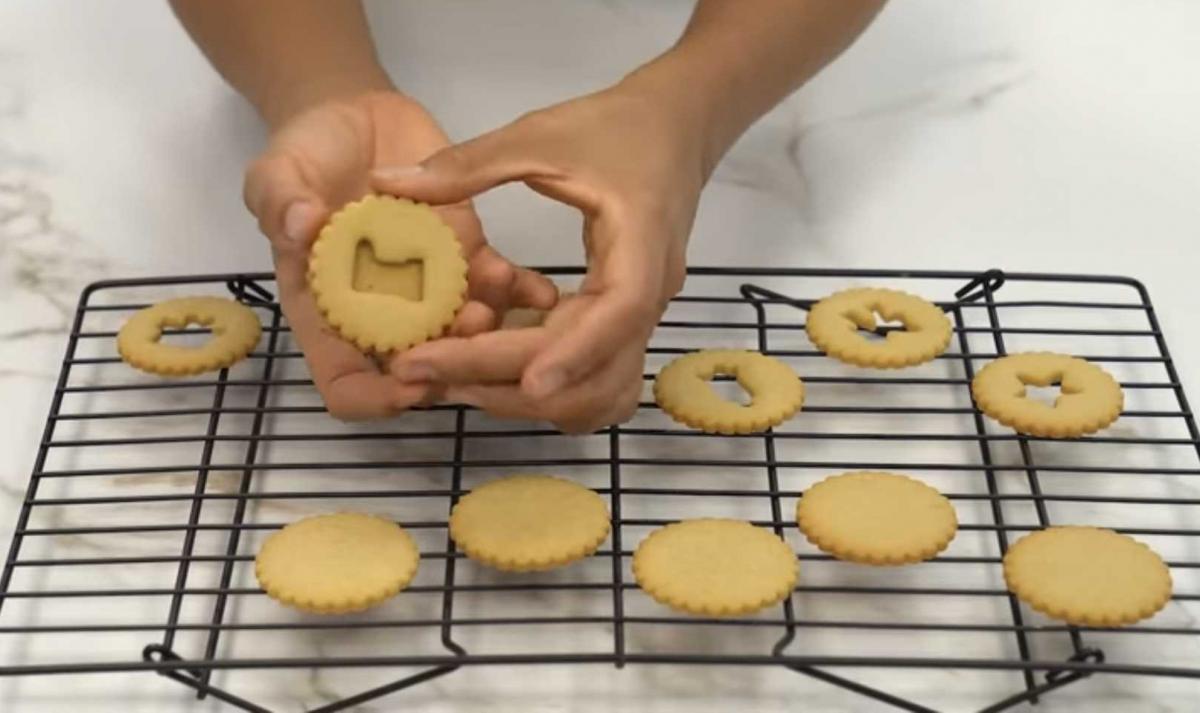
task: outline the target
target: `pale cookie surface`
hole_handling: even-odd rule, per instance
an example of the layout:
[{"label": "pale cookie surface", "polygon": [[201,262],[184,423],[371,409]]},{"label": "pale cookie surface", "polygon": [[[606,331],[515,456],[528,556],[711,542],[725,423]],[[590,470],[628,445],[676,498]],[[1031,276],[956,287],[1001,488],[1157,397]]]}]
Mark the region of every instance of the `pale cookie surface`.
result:
[{"label": "pale cookie surface", "polygon": [[[162,375],[180,376],[212,371],[229,366],[245,357],[258,342],[261,334],[261,323],[250,308],[232,299],[206,296],[173,299],[158,303],[138,311],[122,326],[117,337],[118,352],[124,361],[141,370]],[[201,346],[193,347],[165,344],[160,341],[164,328],[181,329],[190,324],[198,324],[212,329],[212,337]]]},{"label": "pale cookie surface", "polygon": [[919,562],[933,557],[947,546],[957,532],[956,513],[949,500],[925,483],[903,475],[875,472],[855,472],[830,477],[808,488],[798,502],[796,515],[799,528],[815,546],[841,560],[872,565],[895,565]]},{"label": "pale cookie surface", "polygon": [[[821,300],[811,308],[807,318],[806,329],[810,339],[821,351],[838,360],[858,366],[874,368],[901,368],[930,361],[945,351],[949,344],[952,331],[950,322],[943,311],[935,305],[919,297],[902,291],[880,288],[857,288],[838,292]],[[876,313],[886,321],[900,321],[905,328],[887,332],[885,339],[876,341],[868,340],[858,330],[875,330],[878,325]]]},{"label": "pale cookie surface", "polygon": [[[339,334],[365,352],[384,353],[409,347],[442,335],[465,300],[467,266],[457,237],[431,208],[402,199],[369,195],[335,213],[313,244],[309,264],[308,281],[321,313]],[[359,246],[369,244],[369,254]],[[419,299],[408,299],[419,291]]]},{"label": "pale cookie surface", "polygon": [[260,584],[268,595],[284,604],[313,613],[338,614],[365,610],[395,595],[412,581],[419,563],[419,553],[412,539],[399,525],[385,518],[361,513],[337,513],[310,517],[288,525],[266,539],[256,558],[255,574]]},{"label": "pale cookie surface", "polygon": [[789,596],[797,580],[798,570],[797,558],[788,545],[771,531],[743,521],[727,519],[697,519],[674,523],[654,531],[639,544],[633,558],[632,569],[638,585],[659,603],[693,614],[718,617],[749,613],[781,602]]},{"label": "pale cookie surface", "polygon": [[604,542],[609,532],[610,520],[605,500],[594,491],[571,481],[547,475],[515,475],[487,482],[468,493],[453,507],[449,525],[451,538],[472,559],[504,571],[540,571],[560,567],[590,555]]},{"label": "pale cookie surface", "polygon": [[[672,361],[661,370],[654,383],[655,398],[660,407],[676,421],[709,433],[735,434],[757,432],[780,424],[800,410],[805,395],[802,381],[786,363],[757,352],[740,350],[705,350],[688,354]],[[750,396],[750,404],[742,405],[725,399],[714,390],[710,380],[717,374],[731,375]]]},{"label": "pale cookie surface", "polygon": [[[1115,379],[1100,367],[1080,358],[1052,353],[1022,353],[1003,357],[986,365],[972,380],[972,393],[979,408],[990,417],[1023,433],[1042,437],[1071,438],[1094,432],[1106,427],[1118,418],[1124,406],[1123,392]],[[1026,386],[1046,387],[1058,383],[1061,392],[1053,406],[1026,397]]]},{"label": "pale cookie surface", "polygon": [[1046,615],[1072,624],[1090,626],[1116,626],[1128,624],[1150,617],[1166,605],[1172,593],[1172,582],[1168,568],[1160,557],[1146,545],[1130,537],[1107,529],[1078,526],[1061,526],[1034,532],[1020,539],[1010,548],[1003,561],[1004,576],[1009,589],[1019,598]]}]

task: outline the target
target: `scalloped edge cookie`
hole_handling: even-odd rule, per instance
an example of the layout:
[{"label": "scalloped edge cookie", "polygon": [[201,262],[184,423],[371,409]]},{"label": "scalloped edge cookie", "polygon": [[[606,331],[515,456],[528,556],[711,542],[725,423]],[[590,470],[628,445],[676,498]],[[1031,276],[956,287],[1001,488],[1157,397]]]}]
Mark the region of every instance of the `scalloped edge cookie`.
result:
[{"label": "scalloped edge cookie", "polygon": [[858,471],[828,477],[806,489],[797,503],[796,518],[801,531],[811,543],[840,560],[871,565],[898,565],[914,563],[930,559],[946,548],[956,535],[958,524],[955,509],[948,499],[934,488],[919,480],[899,474],[871,471]]},{"label": "scalloped edge cookie", "polygon": [[340,614],[366,610],[397,594],[409,584],[417,572],[420,557],[417,547],[406,531],[393,521],[378,516],[360,513],[335,513],[308,517],[288,525],[268,537],[259,550],[255,562],[255,575],[260,585],[269,596],[283,604],[311,613]]},{"label": "scalloped edge cookie", "polygon": [[1057,526],[1029,533],[1010,547],[1003,560],[1003,571],[1007,586],[1016,596],[1034,609],[1050,617],[1078,625],[1107,627],[1130,624],[1152,616],[1165,606],[1172,594],[1172,582],[1169,569],[1160,556],[1148,546],[1133,538],[1108,529],[1084,526]]},{"label": "scalloped edge cookie", "polygon": [[[1072,438],[1099,431],[1116,421],[1124,407],[1124,394],[1118,382],[1104,369],[1081,358],[1048,352],[1027,352],[1005,356],[987,364],[976,374],[971,385],[972,394],[979,409],[991,418],[1024,434],[1041,437]],[[1053,407],[1026,397],[1026,387],[1030,385],[1041,387],[1059,383],[1061,393]]]},{"label": "scalloped edge cookie", "polygon": [[[754,351],[721,349],[697,351],[678,357],[662,368],[655,380],[653,390],[658,406],[676,421],[708,433],[738,434],[762,431],[786,421],[801,409],[804,398],[803,382],[786,363]],[[730,374],[751,397],[750,405],[741,405],[722,398],[712,387],[710,381],[717,374]]]},{"label": "scalloped edge cookie", "polygon": [[[945,352],[949,345],[953,329],[943,310],[921,297],[899,290],[866,287],[843,290],[821,299],[809,311],[806,323],[807,335],[820,351],[840,361],[861,367],[886,369],[903,368],[927,362]],[[859,329],[873,330],[877,327],[876,312],[889,321],[902,321],[906,328],[888,332],[884,341],[872,342],[858,333]]]},{"label": "scalloped edge cookie", "polygon": [[798,577],[799,565],[795,554],[788,545],[771,530],[733,519],[705,518],[676,522],[655,530],[640,542],[633,556],[632,567],[636,583],[656,601],[677,610],[702,616],[723,617],[749,613],[780,603],[789,597]]},{"label": "scalloped edge cookie", "polygon": [[518,474],[489,481],[473,489],[456,503],[451,513],[449,524],[450,536],[469,558],[500,570],[513,572],[542,571],[561,567],[591,555],[604,543],[610,531],[610,517],[605,499],[594,491],[570,480],[550,475]]},{"label": "scalloped edge cookie", "polygon": [[[467,289],[467,267],[457,235],[429,206],[390,196],[371,196],[349,203],[331,217],[312,246],[307,279],[319,310],[331,326],[345,339],[365,352],[383,354],[408,348],[443,335],[465,301]],[[378,261],[400,264],[416,260],[423,262],[423,295],[420,301],[411,301],[394,294],[356,291],[353,283],[360,242],[368,240]]]},{"label": "scalloped edge cookie", "polygon": [[[259,320],[249,307],[232,299],[212,296],[198,296],[166,300],[137,311],[121,326],[116,339],[118,353],[125,362],[142,371],[167,376],[193,375],[228,367],[246,357],[258,343],[262,330]],[[183,328],[189,324],[198,324],[211,328],[212,338],[196,348],[160,343],[164,327]]]}]

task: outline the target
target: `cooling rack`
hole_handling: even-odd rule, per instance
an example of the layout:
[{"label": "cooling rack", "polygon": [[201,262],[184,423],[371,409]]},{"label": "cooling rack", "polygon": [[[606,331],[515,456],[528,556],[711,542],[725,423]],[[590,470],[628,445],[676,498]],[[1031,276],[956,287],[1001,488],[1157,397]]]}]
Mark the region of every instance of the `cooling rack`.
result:
[{"label": "cooling rack", "polygon": [[[1198,630],[1188,610],[1199,597],[1195,518],[1200,512],[1200,434],[1145,287],[1134,279],[1102,276],[933,271],[696,268],[658,328],[647,359],[646,384],[668,359],[699,347],[754,348],[788,361],[808,384],[804,412],[771,433],[712,437],[674,425],[647,399],[631,422],[590,436],[566,437],[538,425],[498,422],[461,406],[436,406],[378,424],[342,424],[325,415],[273,295],[272,274],[246,274],[103,281],[87,287],[80,298],[41,442],[0,582],[0,676],[151,671],[243,710],[260,712],[254,676],[334,669],[363,688],[310,710],[339,711],[468,667],[555,664],[735,666],[796,672],[908,711],[931,711],[927,687],[897,685],[886,671],[958,672],[986,678],[999,694],[982,711],[1001,711],[1098,674],[1134,674],[1157,681],[1200,679]],[[265,597],[253,579],[253,557],[262,536],[306,514],[347,508],[389,514],[413,533],[423,553],[415,584],[382,608],[358,616],[322,618],[285,610]],[[1157,617],[1120,630],[1068,627],[1030,611],[1005,591],[999,561],[1012,542],[1030,530],[1066,522],[1112,527],[1151,544],[1170,564],[1176,587],[1172,602]],[[699,515],[739,517],[773,529],[797,550],[801,578],[791,599],[755,616],[718,620],[681,616],[655,604],[633,584],[629,566],[633,548],[654,526]],[[614,526],[607,547],[582,563],[556,572],[517,576],[491,572],[462,557],[445,533],[449,507],[477,482],[515,469],[558,472],[593,487],[609,500]],[[932,483],[954,501],[962,527],[956,541],[934,561],[904,568],[868,568],[835,561],[804,542],[792,519],[803,488],[832,473],[865,468],[896,470]],[[1071,352],[1100,364],[1122,381],[1127,409],[1115,426],[1097,435],[1062,442],[1023,436],[984,419],[971,402],[968,383],[980,365],[1009,352],[1036,349]],[[951,350],[929,364],[896,372],[859,371],[817,353],[803,332],[805,312],[816,298],[854,284],[884,285],[920,293],[944,307],[956,327]],[[250,358],[214,375],[164,381],[129,369],[115,356],[114,331],[135,309],[168,296],[227,291],[261,315],[265,336]],[[164,336],[179,343],[204,339],[203,329],[183,329]],[[575,267],[543,270],[565,284],[580,277]],[[737,399],[735,384],[715,385]]]}]

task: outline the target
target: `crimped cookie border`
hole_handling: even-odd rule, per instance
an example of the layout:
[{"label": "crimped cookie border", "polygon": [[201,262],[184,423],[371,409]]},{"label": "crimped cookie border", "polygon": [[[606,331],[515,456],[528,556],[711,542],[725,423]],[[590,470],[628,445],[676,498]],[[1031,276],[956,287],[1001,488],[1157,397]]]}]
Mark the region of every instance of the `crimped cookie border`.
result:
[{"label": "crimped cookie border", "polygon": [[[415,542],[405,529],[393,521],[376,515],[352,512],[340,512],[314,515],[296,521],[273,533],[264,541],[255,557],[255,577],[263,591],[270,597],[280,603],[309,613],[334,615],[361,612],[378,605],[405,589],[415,577],[420,565],[420,552]],[[279,548],[277,537],[289,527],[302,522],[347,516],[369,518],[387,523],[395,527],[411,557],[411,565],[406,571],[402,570],[393,583],[376,590],[364,590],[361,596],[348,597],[340,600],[318,600],[309,595],[298,593],[264,575],[262,560],[273,543]]]},{"label": "crimped cookie border", "polygon": [[[799,576],[799,563],[794,552],[786,542],[769,529],[758,527],[746,521],[728,518],[696,518],[678,521],[655,529],[639,543],[632,558],[632,569],[636,584],[655,601],[678,611],[701,616],[718,617],[727,617],[756,612],[786,601],[793,591]],[[671,583],[653,582],[653,575],[648,575],[645,570],[644,559],[647,548],[660,547],[664,534],[677,532],[681,528],[692,528],[702,524],[746,528],[768,535],[773,541],[769,546],[764,538],[763,544],[774,548],[776,542],[781,553],[785,553],[790,565],[773,588],[765,588],[762,596],[753,600],[733,601],[716,605],[706,602],[700,602],[677,591],[667,591]]]},{"label": "crimped cookie border", "polygon": [[[448,528],[450,537],[468,558],[501,571],[510,572],[537,572],[553,570],[584,559],[595,553],[611,534],[611,515],[603,497],[590,488],[569,479],[557,476],[531,473],[520,473],[493,479],[476,487],[458,500],[451,512]],[[461,507],[468,499],[489,487],[504,487],[503,483],[516,479],[538,479],[569,485],[581,495],[589,495],[588,501],[600,507],[596,512],[603,514],[603,526],[595,536],[583,541],[563,544],[561,548],[536,555],[521,555],[489,547],[490,543],[474,541],[462,532],[463,511]],[[477,500],[484,496],[476,496]]]},{"label": "crimped cookie border", "polygon": [[[141,371],[163,376],[189,376],[229,367],[245,358],[260,341],[262,330],[261,323],[251,308],[233,299],[215,296],[193,296],[168,299],[140,309],[127,319],[118,332],[116,339],[117,351],[122,360]],[[160,334],[173,309],[182,309],[184,322],[204,325],[213,331],[212,337],[203,345],[194,348],[176,347],[172,353],[176,355],[191,352],[187,361],[171,363],[155,353],[159,345],[157,340],[148,340],[133,336],[138,330],[149,329]]]},{"label": "crimped cookie border", "polygon": [[[980,411],[992,419],[1025,435],[1048,438],[1076,438],[1102,430],[1118,420],[1124,408],[1124,393],[1119,383],[1107,370],[1087,360],[1071,355],[1045,351],[1011,353],[991,361],[977,372],[971,383],[972,396]],[[1003,366],[1007,360],[1029,357],[1050,357],[1069,360],[1073,369],[1085,368],[1102,374],[1112,385],[1118,398],[1109,404],[1108,410],[1096,413],[1091,419],[1065,425],[1047,423],[1037,417],[1037,412],[1031,413],[1020,406],[1024,398],[1005,395],[995,397],[987,392],[990,387],[988,374],[995,374],[995,367]]]},{"label": "crimped cookie border", "polygon": [[[949,499],[939,491],[925,482],[907,475],[882,471],[851,471],[830,476],[808,487],[799,499],[796,506],[796,520],[799,529],[809,542],[822,551],[842,561],[875,566],[898,566],[919,563],[933,558],[948,547],[958,534],[958,522],[957,513]],[[860,543],[850,544],[840,537],[821,530],[812,520],[813,500],[807,496],[816,489],[836,488],[839,479],[860,477],[862,476],[880,476],[904,480],[918,485],[922,488],[914,491],[931,493],[940,504],[944,504],[949,516],[950,525],[944,537],[931,541],[926,545],[910,551],[882,552],[865,547]]]},{"label": "crimped cookie border", "polygon": [[[946,351],[952,338],[953,328],[944,310],[919,295],[890,288],[860,287],[841,290],[821,299],[810,309],[806,322],[806,332],[813,343],[820,351],[837,360],[859,367],[881,369],[900,369],[918,365],[932,360]],[[844,315],[831,311],[834,299],[842,300],[861,295],[859,307],[873,296],[880,295],[888,299],[915,300],[922,304],[921,309],[928,310],[931,318],[936,311],[938,317],[937,322],[943,328],[936,334],[927,329],[917,333],[931,336],[924,349],[908,351],[897,349],[886,349],[888,342],[878,343],[867,342],[861,335],[842,329],[838,322]]]},{"label": "crimped cookie border", "polygon": [[[365,353],[384,354],[408,349],[416,345],[442,336],[453,322],[455,315],[467,300],[467,263],[457,235],[428,205],[386,195],[369,195],[346,204],[331,216],[311,247],[306,280],[320,313],[339,335]],[[406,211],[425,212],[425,218],[433,218],[452,240],[454,249],[436,256],[449,262],[439,274],[431,274],[427,258],[424,284],[436,281],[440,290],[453,297],[445,297],[436,310],[430,309],[396,318],[408,320],[408,329],[401,335],[393,334],[385,335],[362,333],[348,324],[345,316],[337,313],[331,294],[350,289],[350,285],[324,285],[331,278],[325,277],[324,265],[334,258],[333,250],[354,249],[363,236],[340,233],[341,225],[358,211],[371,210],[378,205],[397,206]],[[419,304],[429,304],[428,287],[425,296]],[[355,244],[347,249],[342,243],[353,240]]]},{"label": "crimped cookie border", "polygon": [[[1086,526],[1067,525],[1051,527],[1029,533],[1018,540],[1010,547],[1003,560],[1003,574],[1007,588],[1016,596],[1035,610],[1047,616],[1073,625],[1103,627],[1128,625],[1150,618],[1163,609],[1170,600],[1173,592],[1173,580],[1170,574],[1170,569],[1160,555],[1146,544],[1127,535],[1105,528]],[[1127,609],[1099,612],[1074,605],[1056,605],[1041,595],[1036,584],[1032,584],[1013,570],[1017,568],[1013,559],[1025,548],[1035,546],[1038,540],[1057,530],[1080,529],[1107,533],[1130,540],[1142,548],[1158,562],[1166,580],[1166,586],[1158,599],[1148,599],[1146,606],[1135,610],[1133,606]]]},{"label": "crimped cookie border", "polygon": [[[707,433],[730,435],[757,433],[781,424],[802,410],[806,392],[803,382],[791,367],[781,360],[752,350],[727,349],[703,349],[679,356],[664,366],[655,377],[653,392],[657,405],[675,421]],[[717,357],[728,358],[735,367],[730,367],[724,362],[719,362],[712,374],[726,374],[743,369],[762,375],[767,370],[775,370],[782,378],[785,374],[790,385],[793,378],[796,392],[795,398],[774,407],[758,405],[740,406],[736,418],[726,418],[705,409],[697,410],[666,392],[666,384],[678,372],[684,372],[683,378],[695,377],[696,383],[693,388],[712,388],[706,379],[692,372],[694,362]],[[759,395],[751,392],[752,399],[757,399]]]}]

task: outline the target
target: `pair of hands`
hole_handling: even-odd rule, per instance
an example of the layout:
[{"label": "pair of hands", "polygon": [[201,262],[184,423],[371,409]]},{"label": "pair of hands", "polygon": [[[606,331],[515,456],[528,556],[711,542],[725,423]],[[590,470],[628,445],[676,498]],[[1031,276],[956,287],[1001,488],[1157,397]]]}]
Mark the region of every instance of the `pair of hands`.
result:
[{"label": "pair of hands", "polygon": [[[631,417],[641,395],[645,352],[651,332],[685,277],[685,248],[705,174],[699,143],[687,134],[688,117],[674,116],[652,94],[620,86],[522,116],[503,128],[454,146],[420,104],[396,92],[378,91],[316,105],[284,124],[246,174],[245,200],[272,246],[282,306],[330,414],[346,420],[386,417],[416,405],[442,399],[476,406],[497,417],[550,421],[566,432],[587,432]],[[380,364],[343,340],[325,323],[306,284],[309,245],[333,210],[370,192],[389,193],[432,204],[458,235],[468,262],[469,296],[446,337],[417,346]],[[582,211],[588,271],[578,293],[560,298],[554,285],[541,274],[512,265],[489,245],[469,199],[495,186],[515,181]],[[541,327],[497,330],[506,311],[514,306],[550,310]]]}]

